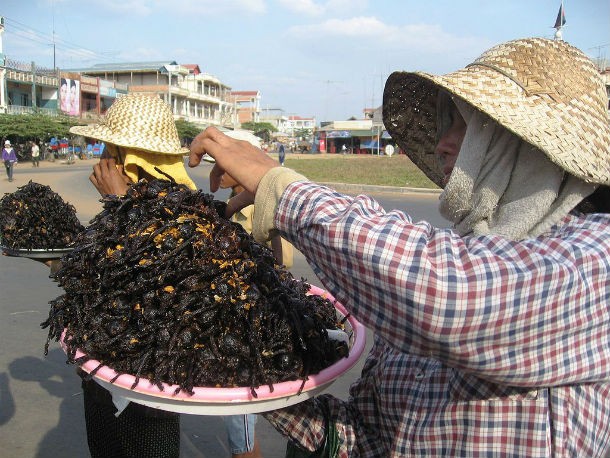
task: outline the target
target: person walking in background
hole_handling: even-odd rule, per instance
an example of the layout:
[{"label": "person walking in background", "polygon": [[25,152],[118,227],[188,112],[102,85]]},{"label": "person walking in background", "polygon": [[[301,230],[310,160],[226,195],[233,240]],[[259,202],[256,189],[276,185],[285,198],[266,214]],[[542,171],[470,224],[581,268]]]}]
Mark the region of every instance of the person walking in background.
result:
[{"label": "person walking in background", "polygon": [[196,166],[205,152],[217,160],[210,174],[210,190],[215,192],[225,172],[247,189],[228,204],[229,213],[255,201],[253,236],[261,242],[277,231],[301,250],[326,289],[376,335],[373,346],[346,402],[327,393],[287,408],[262,414],[289,440],[295,456],[383,457],[408,456],[604,457],[610,445],[610,203],[610,123],[605,86],[595,65],[583,52],[565,42],[536,38],[508,41],[490,49],[465,68],[440,77],[422,72],[395,72],[387,79],[383,101],[383,121],[393,140],[430,179],[443,189],[438,206],[442,215],[453,224],[452,228],[437,228],[424,221],[415,223],[406,212],[384,210],[372,197],[344,195],[310,181],[247,144],[234,141],[214,127],[209,127],[192,141],[189,166]]},{"label": "person walking in background", "polygon": [[40,149],[38,145],[35,141],[32,141],[31,150],[31,155],[32,159],[33,167],[39,167],[40,157]]},{"label": "person walking in background", "polygon": [[278,159],[281,166],[284,166],[285,158],[285,147],[283,143],[279,143],[278,150]]},{"label": "person walking in background", "polygon": [[6,140],[4,143],[4,147],[2,150],[2,159],[4,163],[9,183],[13,181],[13,170],[14,166],[17,162],[17,157],[14,149],[12,146],[10,141]]}]

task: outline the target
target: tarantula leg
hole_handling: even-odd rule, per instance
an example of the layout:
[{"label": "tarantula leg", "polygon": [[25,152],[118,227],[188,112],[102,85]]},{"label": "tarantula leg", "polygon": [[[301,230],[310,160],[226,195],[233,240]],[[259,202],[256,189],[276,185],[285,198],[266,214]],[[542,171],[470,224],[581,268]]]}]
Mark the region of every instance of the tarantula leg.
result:
[{"label": "tarantula leg", "polygon": [[103,363],[99,363],[89,374],[90,377],[92,377],[96,375],[97,373],[104,365]]},{"label": "tarantula leg", "polygon": [[141,361],[136,372],[135,376],[135,380],[131,387],[132,391],[138,384],[140,379],[140,375],[143,368],[150,358],[154,353],[155,349],[151,348],[141,359]]}]

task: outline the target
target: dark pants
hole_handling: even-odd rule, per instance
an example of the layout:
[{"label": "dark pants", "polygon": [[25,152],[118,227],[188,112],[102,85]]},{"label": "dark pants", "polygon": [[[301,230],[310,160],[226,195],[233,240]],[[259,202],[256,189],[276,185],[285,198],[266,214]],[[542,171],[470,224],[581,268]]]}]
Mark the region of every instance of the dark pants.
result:
[{"label": "dark pants", "polygon": [[180,415],[172,412],[168,412],[144,406],[131,402],[119,416],[115,416],[117,410],[113,403],[111,394],[93,380],[83,380],[82,384],[88,445],[92,458],[178,458],[180,454]]},{"label": "dark pants", "polygon": [[4,163],[6,170],[7,176],[10,182],[11,181],[13,180],[13,169],[14,163],[9,161],[5,161]]}]

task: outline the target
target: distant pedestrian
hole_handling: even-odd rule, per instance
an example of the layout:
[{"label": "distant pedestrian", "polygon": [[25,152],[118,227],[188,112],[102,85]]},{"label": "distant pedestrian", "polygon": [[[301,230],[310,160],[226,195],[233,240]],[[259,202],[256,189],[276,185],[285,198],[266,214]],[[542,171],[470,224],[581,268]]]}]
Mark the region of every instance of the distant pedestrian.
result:
[{"label": "distant pedestrian", "polygon": [[280,142],[278,150],[279,154],[279,158],[278,159],[281,166],[284,166],[285,158],[285,148],[282,142],[281,144]]},{"label": "distant pedestrian", "polygon": [[4,148],[2,150],[2,159],[4,163],[6,170],[7,175],[9,182],[13,182],[13,168],[15,163],[17,163],[17,157],[15,151],[11,145],[11,142],[7,139],[4,144]]},{"label": "distant pedestrian", "polygon": [[40,157],[40,149],[36,142],[32,140],[31,152],[33,167],[39,167]]}]

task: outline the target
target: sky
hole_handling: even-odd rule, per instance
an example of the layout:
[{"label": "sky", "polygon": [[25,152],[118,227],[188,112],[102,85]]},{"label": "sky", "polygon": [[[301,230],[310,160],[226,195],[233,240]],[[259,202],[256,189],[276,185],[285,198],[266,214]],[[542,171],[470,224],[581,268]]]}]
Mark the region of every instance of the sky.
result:
[{"label": "sky", "polygon": [[[316,118],[317,123],[330,120],[363,119],[363,109],[381,105],[384,82],[392,71],[421,71],[442,74],[464,67],[488,48],[508,40],[533,36],[553,38],[555,20],[561,4],[560,0],[186,0],[1,0],[0,13],[6,19],[2,50],[9,59],[51,68],[55,65],[61,69],[80,68],[102,63],[157,61],[175,61],[180,64],[198,64],[203,71],[215,76],[234,90],[260,90],[263,113]],[[610,59],[610,0],[563,0],[566,22],[562,32],[564,40],[579,48],[592,58]]]}]

